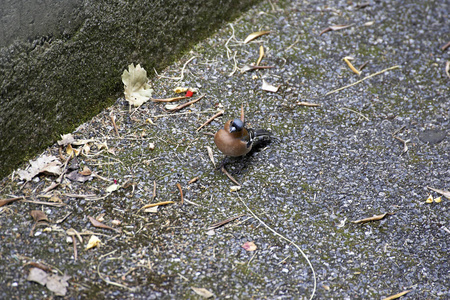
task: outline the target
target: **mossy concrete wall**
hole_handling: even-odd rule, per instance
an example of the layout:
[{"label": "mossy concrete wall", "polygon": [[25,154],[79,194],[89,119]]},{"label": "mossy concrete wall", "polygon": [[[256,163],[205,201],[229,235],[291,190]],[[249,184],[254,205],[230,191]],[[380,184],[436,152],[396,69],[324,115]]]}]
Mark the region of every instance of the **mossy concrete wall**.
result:
[{"label": "mossy concrete wall", "polygon": [[210,34],[225,21],[229,21],[258,0],[189,0],[185,1],[167,0],[143,0],[137,1],[97,0],[7,1],[0,2],[0,95],[0,177],[5,176],[21,163],[57,140],[61,134],[69,132],[115,101],[116,96],[122,90],[121,75],[129,63],[139,63],[148,70],[160,69],[166,66],[195,43]]}]

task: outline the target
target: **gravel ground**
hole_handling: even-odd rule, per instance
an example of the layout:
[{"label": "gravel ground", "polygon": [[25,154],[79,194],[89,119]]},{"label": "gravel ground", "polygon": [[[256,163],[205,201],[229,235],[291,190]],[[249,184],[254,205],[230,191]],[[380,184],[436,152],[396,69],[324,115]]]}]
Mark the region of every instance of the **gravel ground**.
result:
[{"label": "gravel ground", "polygon": [[[1,197],[25,196],[30,201],[60,201],[67,205],[60,207],[19,201],[0,207],[2,284],[0,299],[34,299],[53,298],[55,294],[43,286],[26,280],[30,269],[35,265],[51,267],[55,274],[70,276],[66,297],[73,299],[200,299],[191,287],[204,288],[218,298],[247,299],[309,299],[314,291],[314,277],[317,281],[315,299],[379,299],[409,290],[401,299],[449,299],[450,276],[449,271],[449,199],[442,197],[442,202],[425,203],[428,196],[440,196],[426,187],[450,191],[449,82],[444,68],[450,52],[440,50],[450,39],[449,1],[370,1],[368,6],[360,8],[348,1],[272,2],[263,3],[197,46],[183,58],[152,80],[155,98],[174,97],[173,88],[177,86],[195,87],[205,97],[194,105],[174,113],[166,112],[165,104],[149,102],[130,112],[126,101],[120,97],[115,105],[80,127],[73,134],[76,140],[91,139],[90,152],[77,158],[81,169],[84,165],[104,177],[81,183],[67,180],[45,195],[44,191],[57,177],[42,175],[25,184],[15,176],[6,177],[1,184]],[[248,127],[271,129],[277,138],[243,158],[232,160],[226,169],[243,185],[238,192],[231,191],[232,182],[210,162],[206,147],[212,147],[216,164],[224,158],[215,146],[211,135],[228,120],[239,116],[243,103]],[[266,50],[261,65],[275,68],[242,73],[233,66],[254,65],[261,45]],[[52,224],[37,227],[29,237],[34,222],[30,210],[43,210]],[[77,258],[65,232],[71,228],[81,232],[90,230],[77,245]],[[121,232],[93,227],[87,216],[103,217],[103,224],[120,228]],[[175,201],[154,212],[140,210],[145,204],[163,201]],[[272,32],[246,44],[242,43],[248,33],[266,29]],[[341,59],[350,55],[356,68],[368,61],[359,77]],[[84,250],[92,231],[102,240],[100,247]],[[212,224],[240,214],[241,217],[211,232],[206,229]],[[381,220],[356,225],[351,221],[391,212]],[[226,113],[197,132],[196,128],[222,108]],[[394,66],[399,66],[332,94],[327,93]],[[280,88],[275,94],[261,90],[262,79]],[[337,24],[353,25],[348,28],[319,34],[323,30]],[[105,191],[114,179],[122,188],[109,194]],[[59,157],[60,149],[56,144],[45,152]],[[244,242],[254,242],[257,251],[245,251]],[[317,103],[319,107],[300,106],[299,102]],[[184,204],[180,200],[177,182],[183,191]],[[95,199],[73,195],[95,194]],[[110,117],[115,117],[119,138]],[[107,142],[108,149],[95,145]],[[308,257],[314,272],[300,251]],[[197,182],[187,183],[197,176]]]}]

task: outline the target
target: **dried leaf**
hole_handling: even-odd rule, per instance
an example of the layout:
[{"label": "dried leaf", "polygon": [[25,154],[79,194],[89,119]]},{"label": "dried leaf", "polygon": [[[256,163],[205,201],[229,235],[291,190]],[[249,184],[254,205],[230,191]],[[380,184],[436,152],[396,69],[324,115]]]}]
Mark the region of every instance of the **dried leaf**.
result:
[{"label": "dried leaf", "polygon": [[195,182],[199,179],[198,175],[197,177],[195,177],[190,180],[189,180],[188,184],[191,184]]},{"label": "dried leaf", "polygon": [[72,134],[70,132],[69,134],[61,135],[61,140],[57,141],[58,145],[63,146],[68,146],[66,145],[71,144],[76,141],[75,140]]},{"label": "dried leaf", "polygon": [[178,106],[178,104],[167,104],[166,106],[165,104],[165,109],[170,110],[176,109]]},{"label": "dried leaf", "polygon": [[281,85],[280,85],[277,87],[274,86],[268,83],[263,79],[262,88],[262,90],[270,92],[272,92],[276,93]]},{"label": "dried leaf", "polygon": [[255,65],[258,66],[259,66],[260,63],[264,56],[264,48],[261,44],[259,51],[259,57]]},{"label": "dried leaf", "polygon": [[109,193],[108,194],[113,192],[116,191],[121,188],[121,186],[117,184],[113,184],[109,186],[108,186],[105,191],[107,192],[105,193]]},{"label": "dried leaf", "polygon": [[67,282],[71,277],[66,275],[60,276],[56,274],[52,274],[48,276],[48,277],[46,285],[49,290],[55,293],[55,295],[60,296],[65,296],[67,292],[68,282]]},{"label": "dried leaf", "polygon": [[433,196],[432,195],[428,195],[430,196],[426,199],[425,203],[429,203],[427,204],[433,203]]},{"label": "dried leaf", "polygon": [[154,207],[150,207],[146,209],[144,209],[144,212],[149,213],[157,213],[158,211],[158,207],[160,206],[156,206]]},{"label": "dried leaf", "polygon": [[214,296],[214,294],[207,290],[208,289],[202,288],[191,287],[191,288],[194,292],[200,296],[205,298],[209,298]]},{"label": "dried leaf", "polygon": [[213,155],[213,151],[211,147],[207,146],[206,145],[207,152],[210,159],[214,166],[214,168],[216,164],[215,163],[214,157]]},{"label": "dried leaf", "polygon": [[244,44],[245,44],[263,35],[269,34],[272,31],[257,31],[259,32],[254,32],[247,36],[248,37],[244,40]]},{"label": "dried leaf", "polygon": [[240,190],[241,188],[241,186],[237,185],[235,186],[230,186],[230,192],[235,192]]},{"label": "dried leaf", "polygon": [[43,211],[39,210],[32,210],[30,213],[36,223],[37,222],[44,221],[49,222],[49,221],[46,215]]},{"label": "dried leaf", "polygon": [[351,60],[355,59],[351,57],[344,57],[343,60],[348,66],[355,74],[359,75],[362,73],[356,69],[351,63],[350,60]]},{"label": "dried leaf", "polygon": [[246,242],[241,246],[247,251],[254,251],[258,248],[257,247],[254,243],[255,242]]},{"label": "dried leaf", "polygon": [[404,291],[400,293],[393,295],[383,299],[381,300],[391,300],[399,298],[404,295],[410,292],[412,290],[407,290],[405,291]]},{"label": "dried leaf", "polygon": [[4,199],[0,200],[0,207],[1,207],[8,204],[19,200],[23,200],[25,198],[19,197],[14,198]]},{"label": "dried leaf", "polygon": [[355,221],[350,221],[355,224],[364,223],[372,221],[377,221],[383,219],[385,216],[395,214],[393,213],[384,213],[384,214],[371,217],[363,219],[362,219]]},{"label": "dried leaf", "polygon": [[444,196],[448,199],[450,199],[450,191],[438,189],[430,187],[426,187],[429,189],[434,191],[435,192],[440,194]]},{"label": "dried leaf", "polygon": [[33,281],[45,286],[47,282],[47,278],[48,276],[46,272],[39,268],[31,268],[29,272],[29,274],[27,278],[28,281]]},{"label": "dried leaf", "polygon": [[96,146],[98,150],[107,149],[108,149],[107,142],[105,141],[101,143],[95,143],[95,147]]},{"label": "dried leaf", "polygon": [[84,176],[88,176],[92,174],[92,172],[88,167],[84,166],[82,171],[79,173]]},{"label": "dried leaf", "polygon": [[372,26],[374,23],[374,21],[371,21],[364,23],[364,26]]},{"label": "dried leaf", "polygon": [[124,94],[125,94],[125,98],[129,103],[131,105],[138,107],[140,106],[151,98],[153,91],[150,86],[148,82],[147,74],[146,70],[138,64],[135,68],[134,64],[130,64],[128,67],[128,71],[124,70],[122,77],[122,81],[125,85],[125,89]]},{"label": "dried leaf", "polygon": [[101,243],[100,239],[94,235],[92,235],[89,240],[87,245],[85,249],[88,250],[94,247],[96,247],[100,245]]},{"label": "dried leaf", "polygon": [[67,282],[71,277],[66,275],[60,276],[56,274],[49,274],[42,270],[38,268],[31,268],[29,274],[27,278],[28,281],[33,281],[47,287],[50,291],[54,292],[56,296],[65,296],[67,292],[68,282]]},{"label": "dried leaf", "polygon": [[434,202],[439,203],[442,201],[442,197],[440,196],[436,198],[435,197]]},{"label": "dried leaf", "polygon": [[350,25],[337,25],[331,26],[325,29],[320,32],[319,36],[323,34],[324,33],[331,31],[336,31],[344,29],[352,26],[352,24]]},{"label": "dried leaf", "polygon": [[91,175],[87,176],[83,175],[76,170],[75,170],[64,176],[67,178],[72,181],[75,181],[83,183],[87,181],[89,181],[93,179],[93,176]]},{"label": "dried leaf", "polygon": [[25,170],[19,170],[17,173],[21,180],[31,181],[37,174],[43,173],[51,175],[58,176],[62,173],[61,164],[57,157],[44,155],[40,157],[34,161],[30,161],[30,166]]},{"label": "dried leaf", "polygon": [[185,87],[177,87],[172,90],[176,93],[183,93],[187,92],[189,88]]},{"label": "dried leaf", "polygon": [[120,231],[119,229],[116,229],[102,223],[94,218],[90,216],[88,216],[88,217],[90,221],[93,226],[99,228],[112,230],[117,232],[121,232]]}]

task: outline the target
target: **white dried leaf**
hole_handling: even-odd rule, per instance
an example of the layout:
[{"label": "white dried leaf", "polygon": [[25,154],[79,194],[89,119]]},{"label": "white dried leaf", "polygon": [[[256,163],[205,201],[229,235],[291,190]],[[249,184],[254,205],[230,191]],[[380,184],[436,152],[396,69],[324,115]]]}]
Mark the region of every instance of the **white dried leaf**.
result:
[{"label": "white dried leaf", "polygon": [[125,99],[132,105],[136,107],[140,106],[151,98],[153,91],[150,86],[148,82],[147,74],[146,70],[138,64],[135,68],[134,64],[130,64],[128,67],[128,71],[124,70],[122,77],[122,81],[125,86]]},{"label": "white dried leaf", "polygon": [[59,176],[62,173],[61,164],[57,157],[44,155],[40,157],[34,161],[30,161],[30,166],[25,170],[19,170],[17,173],[21,180],[31,181],[37,174],[44,173],[51,175]]},{"label": "white dried leaf", "polygon": [[113,184],[109,186],[108,186],[105,191],[108,193],[108,194],[118,190],[121,186],[117,184]]},{"label": "white dried leaf", "polygon": [[213,297],[214,295],[214,294],[207,290],[208,289],[202,288],[191,287],[194,292],[202,297],[207,298]]},{"label": "white dried leaf", "polygon": [[58,145],[62,146],[66,146],[75,142],[75,140],[72,134],[68,133],[70,134],[61,135],[61,140],[57,141]]},{"label": "white dried leaf", "polygon": [[95,247],[99,246],[101,243],[100,239],[94,235],[92,235],[89,240],[87,245],[85,249],[87,250]]},{"label": "white dried leaf", "polygon": [[278,90],[280,86],[277,87],[272,85],[268,83],[263,79],[262,88],[262,90],[270,92],[272,92],[276,93]]}]

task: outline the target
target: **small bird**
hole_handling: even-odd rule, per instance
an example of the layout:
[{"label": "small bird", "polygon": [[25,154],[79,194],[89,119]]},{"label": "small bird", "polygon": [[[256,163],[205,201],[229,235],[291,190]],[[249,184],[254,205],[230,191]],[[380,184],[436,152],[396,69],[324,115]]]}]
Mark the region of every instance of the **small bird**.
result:
[{"label": "small bird", "polygon": [[271,132],[261,129],[256,130],[250,129],[245,128],[244,122],[240,119],[236,118],[236,119],[227,121],[224,126],[224,128],[220,129],[214,136],[214,141],[219,150],[227,156],[232,157],[236,157],[243,156],[250,152],[255,141],[259,141],[260,139],[269,138],[272,136]]}]

